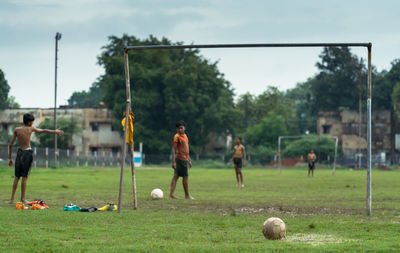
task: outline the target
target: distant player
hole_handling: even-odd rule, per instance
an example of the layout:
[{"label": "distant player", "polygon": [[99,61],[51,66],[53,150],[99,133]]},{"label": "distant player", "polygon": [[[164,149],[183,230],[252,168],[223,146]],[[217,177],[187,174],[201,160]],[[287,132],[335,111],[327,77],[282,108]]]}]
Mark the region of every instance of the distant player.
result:
[{"label": "distant player", "polygon": [[313,150],[311,149],[309,152],[308,157],[307,155],[308,163],[308,176],[310,176],[310,171],[312,174],[312,176],[314,176],[315,162],[317,157],[316,156]]},{"label": "distant player", "polygon": [[23,119],[24,125],[15,129],[9,146],[9,166],[13,167],[12,154],[13,145],[16,139],[18,140],[18,146],[19,146],[15,163],[15,174],[10,203],[14,203],[14,198],[20,177],[22,177],[21,190],[21,202],[27,203],[25,196],[26,192],[26,185],[27,181],[30,171],[33,159],[33,152],[31,148],[30,143],[31,136],[33,132],[40,133],[50,133],[60,135],[64,134],[62,130],[54,130],[42,129],[36,128],[32,126],[34,121],[34,116],[30,114],[24,114]]},{"label": "distant player", "polygon": [[189,141],[187,135],[185,134],[186,126],[185,122],[182,120],[176,123],[176,133],[173,138],[172,149],[172,167],[174,170],[174,174],[171,183],[170,195],[169,197],[174,199],[178,198],[174,194],[176,186],[178,180],[181,176],[186,199],[195,200],[189,193],[188,180],[188,168],[191,168],[192,166],[189,154]]},{"label": "distant player", "polygon": [[240,187],[244,187],[243,180],[242,167],[245,166],[245,162],[246,156],[245,148],[241,143],[241,138],[239,137],[238,136],[235,140],[236,145],[234,147],[234,153],[232,157],[231,164],[233,162],[235,169],[237,182],[237,186]]}]

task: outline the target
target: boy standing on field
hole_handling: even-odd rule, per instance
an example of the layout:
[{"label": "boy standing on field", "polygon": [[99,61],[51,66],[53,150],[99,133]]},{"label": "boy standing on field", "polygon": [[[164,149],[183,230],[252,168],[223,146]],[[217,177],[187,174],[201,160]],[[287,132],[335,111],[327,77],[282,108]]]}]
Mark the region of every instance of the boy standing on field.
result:
[{"label": "boy standing on field", "polygon": [[60,135],[64,134],[62,130],[54,130],[42,129],[36,128],[32,126],[34,121],[34,116],[30,114],[24,114],[23,119],[24,125],[15,129],[9,146],[9,167],[13,167],[12,155],[12,151],[13,145],[16,139],[18,140],[18,146],[19,146],[15,163],[15,174],[10,203],[14,203],[14,198],[20,177],[22,177],[21,190],[21,202],[27,203],[25,196],[26,190],[26,185],[33,159],[33,152],[30,145],[30,141],[32,132],[41,133],[50,133]]},{"label": "boy standing on field", "polygon": [[172,149],[172,167],[174,170],[174,174],[171,183],[170,195],[169,197],[174,199],[178,198],[174,194],[175,189],[178,178],[182,176],[182,181],[186,199],[194,200],[194,198],[190,196],[188,186],[188,168],[191,168],[192,166],[189,154],[189,143],[188,138],[185,133],[186,127],[185,121],[181,120],[176,123],[176,133],[173,138]]},{"label": "boy standing on field", "polygon": [[310,176],[310,170],[312,173],[312,178],[314,175],[315,164],[316,156],[313,150],[311,149],[309,152],[308,157],[307,155],[308,161],[308,176]]},{"label": "boy standing on field", "polygon": [[232,157],[231,164],[234,163],[235,170],[236,172],[237,186],[240,187],[244,187],[243,181],[242,166],[245,166],[246,155],[245,148],[241,143],[241,138],[239,137],[238,136],[235,140],[236,145],[234,147],[234,153]]}]

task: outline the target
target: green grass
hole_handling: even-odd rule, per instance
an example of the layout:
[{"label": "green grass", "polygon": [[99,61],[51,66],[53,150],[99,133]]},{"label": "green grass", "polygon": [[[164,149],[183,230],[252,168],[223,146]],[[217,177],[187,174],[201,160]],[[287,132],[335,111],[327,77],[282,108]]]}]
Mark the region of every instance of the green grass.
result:
[{"label": "green grass", "polygon": [[[0,194],[2,202],[0,206],[0,252],[208,252],[400,252],[400,193],[399,189],[400,171],[373,171],[373,217],[366,217],[366,171],[338,170],[333,177],[330,170],[317,170],[314,178],[308,178],[305,169],[283,170],[281,175],[276,170],[254,169],[244,169],[246,188],[236,188],[233,169],[203,169],[195,168],[190,171],[190,190],[196,201],[184,200],[180,181],[175,194],[182,199],[176,200],[165,199],[157,201],[149,199],[152,188],[161,188],[168,195],[172,169],[148,167],[137,169],[138,210],[132,210],[130,173],[127,169],[125,173],[122,213],[104,212],[86,213],[62,211],[63,204],[72,202],[83,207],[101,206],[108,201],[118,201],[119,168],[95,168],[91,167],[52,169],[33,169],[28,184],[27,199],[43,199],[50,206],[50,210],[16,210],[14,206],[7,204],[11,189],[13,170],[6,167],[0,167]],[[287,237],[279,241],[269,241],[264,238],[261,231],[263,221],[273,215],[283,219],[287,226]]]}]

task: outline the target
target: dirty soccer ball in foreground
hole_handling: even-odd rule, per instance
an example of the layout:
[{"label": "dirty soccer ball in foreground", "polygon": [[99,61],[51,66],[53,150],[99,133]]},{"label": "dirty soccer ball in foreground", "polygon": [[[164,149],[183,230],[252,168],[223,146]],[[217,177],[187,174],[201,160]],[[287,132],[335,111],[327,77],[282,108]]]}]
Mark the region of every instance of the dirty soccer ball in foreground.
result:
[{"label": "dirty soccer ball in foreground", "polygon": [[264,235],[267,239],[272,239],[274,240],[283,238],[286,234],[286,226],[284,222],[279,218],[273,217],[271,217],[264,222],[263,226],[262,231]]}]

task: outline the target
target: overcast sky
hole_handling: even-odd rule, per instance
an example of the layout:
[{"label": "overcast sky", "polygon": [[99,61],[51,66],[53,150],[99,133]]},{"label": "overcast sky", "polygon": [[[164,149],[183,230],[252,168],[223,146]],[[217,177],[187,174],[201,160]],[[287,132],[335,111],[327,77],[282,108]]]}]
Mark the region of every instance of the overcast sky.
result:
[{"label": "overcast sky", "polygon": [[[390,68],[391,61],[400,57],[400,0],[366,1],[277,0],[273,1],[183,0],[142,0],[74,0],[62,1],[40,0],[0,0],[0,68],[5,74],[11,89],[10,95],[14,95],[22,107],[54,107],[54,39],[56,32],[62,32],[62,38],[59,43],[58,105],[66,104],[67,100],[74,91],[87,90],[90,86],[103,72],[103,68],[97,65],[97,57],[101,51],[101,47],[108,43],[107,37],[111,35],[120,36],[124,33],[142,38],[152,34],[158,37],[164,36],[173,41],[202,44],[215,43],[268,43],[291,42],[373,42],[373,64],[380,70]],[[315,64],[322,49],[278,49],[205,49],[200,52],[207,58],[219,62],[219,69],[232,84],[237,95],[247,92],[258,94],[265,90],[268,85],[273,85],[282,90],[290,88],[312,76],[316,71]],[[366,49],[358,49],[352,51],[365,59]]]}]

